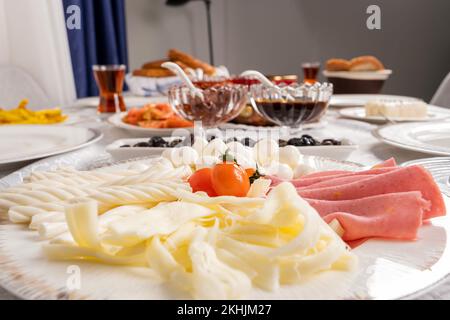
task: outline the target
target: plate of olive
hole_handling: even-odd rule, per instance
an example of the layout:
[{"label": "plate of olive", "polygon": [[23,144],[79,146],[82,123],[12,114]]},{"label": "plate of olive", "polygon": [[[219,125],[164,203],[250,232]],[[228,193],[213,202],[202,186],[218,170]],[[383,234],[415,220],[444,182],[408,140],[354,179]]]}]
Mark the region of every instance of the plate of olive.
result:
[{"label": "plate of olive", "polygon": [[[192,142],[195,140],[192,134],[184,136],[162,137],[157,136],[146,138],[122,139],[116,141],[106,147],[106,151],[112,155],[117,160],[124,160],[148,156],[160,156],[167,148],[175,148],[179,147],[192,146]],[[345,160],[359,147],[347,139],[329,138],[320,139],[309,135],[301,135],[278,140],[279,147],[290,145],[297,147],[301,154],[306,155],[312,155],[331,158],[338,160]],[[244,146],[252,148],[257,141],[254,137],[243,136],[228,138],[225,143],[233,141],[242,143]],[[219,137],[213,135],[208,135],[206,139],[208,143]]]}]

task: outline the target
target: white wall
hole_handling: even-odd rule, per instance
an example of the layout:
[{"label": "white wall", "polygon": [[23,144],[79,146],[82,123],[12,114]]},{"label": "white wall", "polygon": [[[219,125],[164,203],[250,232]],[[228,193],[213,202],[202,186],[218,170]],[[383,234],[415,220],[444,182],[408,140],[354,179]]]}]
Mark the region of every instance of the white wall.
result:
[{"label": "white wall", "polygon": [[[385,87],[385,92],[411,95],[429,99],[437,88],[439,83],[450,70],[450,1],[446,0],[338,0],[212,0],[216,64],[226,64],[234,73],[254,67],[266,73],[299,74],[301,61],[317,60],[324,61],[332,56],[350,58],[356,55],[371,54],[378,56],[388,67],[394,70],[394,74]],[[167,7],[164,0],[127,0],[128,36],[131,68],[137,67],[146,61],[163,57],[169,48],[174,47],[185,50],[207,61],[208,57],[205,11],[202,3],[194,2],[182,7]],[[372,32],[365,27],[366,9],[369,4],[379,4],[382,11],[382,30]]]}]

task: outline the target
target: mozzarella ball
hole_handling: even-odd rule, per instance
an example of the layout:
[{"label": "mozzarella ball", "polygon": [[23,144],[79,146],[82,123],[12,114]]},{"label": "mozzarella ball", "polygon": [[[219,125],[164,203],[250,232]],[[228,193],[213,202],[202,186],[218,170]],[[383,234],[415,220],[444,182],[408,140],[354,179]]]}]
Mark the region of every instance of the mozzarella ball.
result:
[{"label": "mozzarella ball", "polygon": [[198,154],[200,157],[203,153],[204,149],[208,144],[208,141],[203,137],[196,137],[192,146],[192,147]]},{"label": "mozzarella ball", "polygon": [[249,158],[241,154],[238,154],[234,156],[236,161],[238,165],[245,169],[251,168],[255,169],[256,167],[256,161],[251,158]]},{"label": "mozzarella ball", "polygon": [[203,151],[203,156],[208,156],[219,157],[225,154],[228,148],[226,144],[220,139],[219,140],[218,138],[213,140],[207,144]]},{"label": "mozzarella ball", "polygon": [[270,165],[264,168],[264,174],[269,175],[277,176],[279,178],[285,180],[289,180],[293,179],[294,175],[293,171],[289,165],[281,163],[276,162],[272,162]]},{"label": "mozzarella ball", "polygon": [[175,148],[176,152],[172,153],[172,161],[176,167],[178,167],[184,165],[193,166],[199,157],[197,152],[191,147],[187,147]]},{"label": "mozzarella ball", "polygon": [[294,171],[294,178],[296,179],[306,175],[309,174],[316,172],[316,170],[310,166],[302,163],[298,165],[297,166]]},{"label": "mozzarella ball", "polygon": [[301,160],[301,154],[298,149],[297,147],[290,145],[280,148],[279,155],[279,159],[280,163],[283,163],[288,165],[293,169],[297,167]]},{"label": "mozzarella ball", "polygon": [[275,160],[278,160],[279,156],[279,145],[275,140],[271,139],[262,139],[255,144],[253,151],[255,160],[262,166],[267,166]]},{"label": "mozzarella ball", "polygon": [[218,158],[217,158],[210,156],[202,156],[204,157],[199,157],[195,163],[196,170],[199,170],[205,168],[212,168],[217,162],[218,164]]},{"label": "mozzarella ball", "polygon": [[161,156],[166,159],[171,162],[172,166],[174,164],[172,160],[172,155],[176,150],[178,148],[168,148],[164,150]]},{"label": "mozzarella ball", "polygon": [[238,155],[242,156],[250,160],[253,160],[253,151],[251,148],[245,147],[242,143],[235,141],[233,141],[226,144],[232,155],[234,155],[236,157]]}]

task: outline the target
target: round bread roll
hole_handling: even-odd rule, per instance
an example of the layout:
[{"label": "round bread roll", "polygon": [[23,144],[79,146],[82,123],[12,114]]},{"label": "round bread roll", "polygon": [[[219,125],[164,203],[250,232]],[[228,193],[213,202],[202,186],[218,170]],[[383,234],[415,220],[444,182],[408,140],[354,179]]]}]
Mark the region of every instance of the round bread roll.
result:
[{"label": "round bread roll", "polygon": [[380,60],[373,56],[359,56],[361,57],[356,57],[351,60],[350,63],[350,71],[375,71],[384,70],[384,67]]},{"label": "round bread roll", "polygon": [[164,77],[170,77],[175,75],[173,72],[167,69],[163,68],[152,68],[150,69],[142,69],[134,70],[133,73],[134,76],[149,77],[159,78]]},{"label": "round bread roll", "polygon": [[326,63],[326,70],[329,71],[349,71],[350,67],[350,63],[348,60],[336,58],[332,58],[334,59],[329,59]]}]

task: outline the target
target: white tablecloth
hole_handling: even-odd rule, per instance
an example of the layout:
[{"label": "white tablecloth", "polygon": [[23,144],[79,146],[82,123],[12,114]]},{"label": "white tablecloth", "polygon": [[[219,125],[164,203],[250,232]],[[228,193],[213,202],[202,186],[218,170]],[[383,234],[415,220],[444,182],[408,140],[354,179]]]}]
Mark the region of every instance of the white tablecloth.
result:
[{"label": "white tablecloth", "polygon": [[[404,150],[382,143],[372,136],[371,131],[377,126],[352,120],[338,119],[336,111],[330,110],[326,119],[329,124],[324,127],[310,130],[312,136],[316,133],[322,136],[341,138],[347,138],[360,146],[347,160],[360,163],[367,165],[372,165],[391,157],[395,157],[398,163],[421,158],[430,157],[430,155]],[[104,122],[87,122],[78,124],[78,125],[101,129],[105,136],[95,147],[99,146],[103,147],[120,138],[126,138],[130,137],[130,133],[121,129],[115,128]],[[450,299],[450,281],[449,279],[431,290],[426,294],[420,297],[420,299]],[[70,113],[79,116],[88,116],[93,117],[95,114],[95,110],[83,108]],[[15,299],[13,296],[0,287],[0,299]],[[9,172],[0,172],[0,177],[5,176]]]}]

